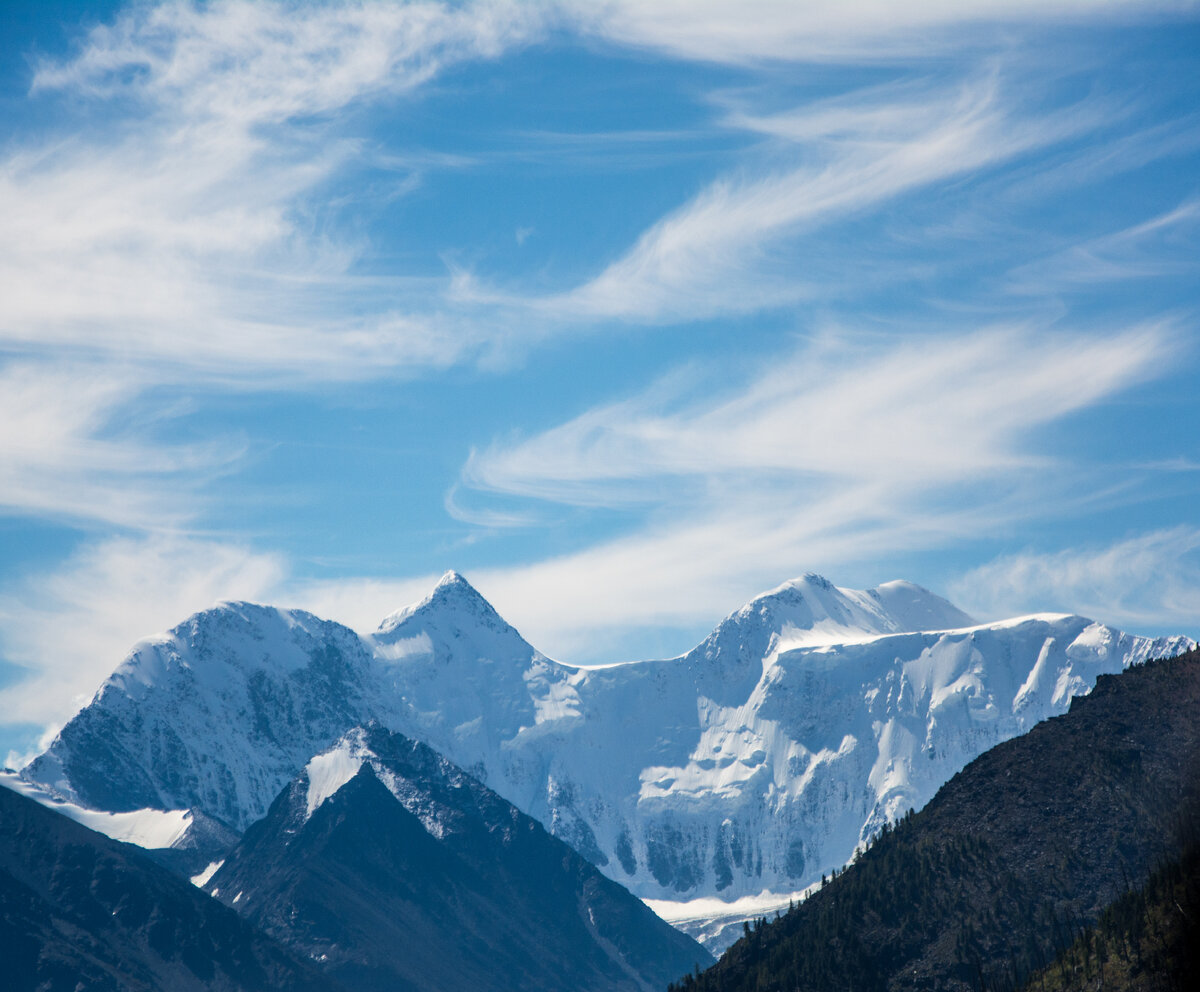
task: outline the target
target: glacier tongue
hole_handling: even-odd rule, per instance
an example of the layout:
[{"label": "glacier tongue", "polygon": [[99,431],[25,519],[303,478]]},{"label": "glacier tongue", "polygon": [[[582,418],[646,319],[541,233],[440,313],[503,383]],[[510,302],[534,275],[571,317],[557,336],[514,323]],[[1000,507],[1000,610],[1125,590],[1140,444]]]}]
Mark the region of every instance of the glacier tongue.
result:
[{"label": "glacier tongue", "polygon": [[1045,614],[982,626],[920,586],[895,581],[867,591],[840,589],[814,574],[783,584],[729,615],[699,646],[680,658],[585,670],[554,662],[535,650],[460,575],[448,572],[424,601],[392,614],[368,637],[301,612],[230,603],[194,616],[161,639],[140,644],[24,776],[99,811],[196,807],[243,830],[302,768],[309,767],[309,812],[358,769],[362,754],[323,755],[349,728],[372,721],[432,745],[644,898],[678,900],[798,891],[847,859],[885,821],[926,802],[940,785],[977,754],[1064,709],[1101,674],[1190,646],[1186,638],[1137,638],[1079,617]]}]

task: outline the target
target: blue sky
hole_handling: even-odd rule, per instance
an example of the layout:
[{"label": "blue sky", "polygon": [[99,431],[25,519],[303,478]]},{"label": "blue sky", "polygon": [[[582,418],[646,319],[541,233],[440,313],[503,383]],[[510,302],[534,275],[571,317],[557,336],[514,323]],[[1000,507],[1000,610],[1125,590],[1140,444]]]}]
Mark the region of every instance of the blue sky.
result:
[{"label": "blue sky", "polygon": [[972,3],[616,1],[611,3],[29,3],[0,12],[0,283],[0,745],[24,753],[83,702],[134,642],[224,598],[303,607],[363,629],[423,593],[445,568],[462,570],[537,647],[567,662],[596,663],[679,653],[751,595],[808,570],[859,588],[902,576],[937,590],[984,620],[1038,610],[1075,611],[1140,632],[1200,634],[1200,334],[1200,13],[1195,4],[1000,0]]}]

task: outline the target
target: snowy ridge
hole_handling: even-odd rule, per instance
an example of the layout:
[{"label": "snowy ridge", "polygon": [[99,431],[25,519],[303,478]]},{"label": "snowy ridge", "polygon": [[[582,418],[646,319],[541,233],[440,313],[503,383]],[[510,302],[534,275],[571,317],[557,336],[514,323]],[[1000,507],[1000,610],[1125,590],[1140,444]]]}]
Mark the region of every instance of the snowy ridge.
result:
[{"label": "snowy ridge", "polygon": [[[896,582],[865,591],[841,589],[813,574],[782,585],[727,616],[701,644],[681,658],[583,670],[554,662],[535,650],[458,574],[448,572],[424,601],[391,615],[367,637],[301,612],[230,603],[198,615],[156,642],[140,645],[48,750],[22,774],[96,809],[197,808],[244,829],[289,780],[308,767],[304,807],[310,815],[370,758],[342,740],[348,729],[371,721],[427,743],[525,812],[643,898],[678,902],[798,892],[847,859],[882,823],[926,802],[941,784],[982,751],[1067,708],[1071,696],[1089,690],[1098,675],[1190,647],[1188,638],[1137,638],[1081,617],[1047,614],[982,625],[920,586]],[[405,787],[375,772],[399,798]]]}]

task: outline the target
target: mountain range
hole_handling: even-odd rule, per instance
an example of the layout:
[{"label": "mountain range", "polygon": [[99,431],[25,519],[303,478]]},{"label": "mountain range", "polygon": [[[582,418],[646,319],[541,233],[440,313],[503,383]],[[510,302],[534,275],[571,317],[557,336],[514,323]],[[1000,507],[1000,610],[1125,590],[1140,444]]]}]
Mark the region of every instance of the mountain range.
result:
[{"label": "mountain range", "polygon": [[[229,602],[195,615],[167,634],[139,644],[45,752],[21,772],[23,783],[68,807],[149,818],[171,814],[240,831],[267,815],[272,801],[315,755],[331,747],[351,728],[372,723],[429,744],[642,898],[677,901],[799,891],[848,860],[863,842],[906,810],[923,806],[943,783],[977,755],[1064,710],[1101,675],[1194,646],[1188,638],[1140,638],[1075,615],[1043,614],[980,625],[945,600],[911,583],[893,582],[865,591],[842,589],[813,574],[781,585],[726,617],[700,645],[678,658],[583,670],[548,659],[522,638],[462,577],[451,571],[421,603],[392,614],[369,636],[300,611]],[[215,852],[194,839],[190,825],[175,843]]]}]

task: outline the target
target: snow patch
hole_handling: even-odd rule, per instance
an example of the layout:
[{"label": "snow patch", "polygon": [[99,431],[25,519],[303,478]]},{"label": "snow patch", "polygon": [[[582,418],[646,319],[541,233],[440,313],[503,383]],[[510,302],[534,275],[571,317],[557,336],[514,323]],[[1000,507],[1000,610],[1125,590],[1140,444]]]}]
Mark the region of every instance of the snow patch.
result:
[{"label": "snow patch", "polygon": [[208,883],[215,874],[224,864],[224,859],[210,863],[201,873],[190,878],[191,883],[196,886],[201,888]]},{"label": "snow patch", "polygon": [[434,650],[432,640],[427,632],[423,631],[413,637],[403,638],[389,642],[380,641],[376,646],[375,657],[388,662],[395,662],[404,660],[411,657],[422,657],[431,656]]},{"label": "snow patch", "polygon": [[304,769],[308,780],[305,823],[321,805],[356,776],[365,759],[374,755],[362,745],[361,737],[349,734],[332,749],[311,759]]}]

